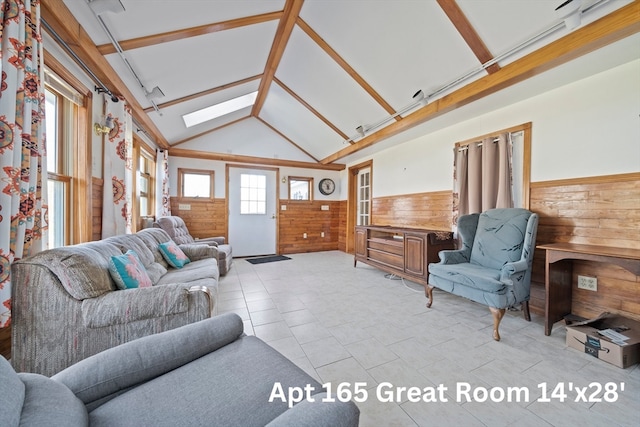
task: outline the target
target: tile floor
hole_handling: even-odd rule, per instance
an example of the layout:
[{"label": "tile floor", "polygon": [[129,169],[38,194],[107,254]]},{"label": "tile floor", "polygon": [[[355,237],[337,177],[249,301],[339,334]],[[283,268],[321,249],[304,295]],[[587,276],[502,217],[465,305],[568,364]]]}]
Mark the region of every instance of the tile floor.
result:
[{"label": "tile floor", "polygon": [[[354,269],[352,256],[339,251],[289,255],[291,260],[255,265],[238,258],[228,275],[221,279],[219,312],[236,312],[245,320],[245,332],[260,337],[282,353],[320,382],[355,392],[355,382],[361,383],[361,426],[541,426],[640,426],[640,365],[623,370],[565,346],[565,328],[557,323],[550,338],[543,335],[543,318],[532,313],[532,322],[526,322],[520,312],[508,312],[501,324],[502,342],[494,342],[491,337],[492,318],[487,307],[435,290],[433,308],[426,309],[422,286],[410,282],[386,278],[383,272],[361,263]],[[559,384],[567,395],[563,402],[559,394],[551,395]],[[402,387],[413,388],[416,394],[397,393]],[[542,387],[547,386],[545,402]]]}]

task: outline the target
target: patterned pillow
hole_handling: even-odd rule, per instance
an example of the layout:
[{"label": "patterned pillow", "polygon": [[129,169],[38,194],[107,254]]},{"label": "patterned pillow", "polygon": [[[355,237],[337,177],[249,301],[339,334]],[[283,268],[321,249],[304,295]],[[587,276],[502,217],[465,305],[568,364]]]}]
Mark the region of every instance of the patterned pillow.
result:
[{"label": "patterned pillow", "polygon": [[151,287],[152,283],[145,269],[136,252],[129,249],[126,253],[118,256],[112,256],[109,265],[109,271],[113,279],[116,283],[117,288],[121,290],[135,288]]},{"label": "patterned pillow", "polygon": [[185,254],[178,246],[175,242],[169,241],[159,245],[160,252],[168,264],[176,268],[181,268],[185,265],[191,261]]}]

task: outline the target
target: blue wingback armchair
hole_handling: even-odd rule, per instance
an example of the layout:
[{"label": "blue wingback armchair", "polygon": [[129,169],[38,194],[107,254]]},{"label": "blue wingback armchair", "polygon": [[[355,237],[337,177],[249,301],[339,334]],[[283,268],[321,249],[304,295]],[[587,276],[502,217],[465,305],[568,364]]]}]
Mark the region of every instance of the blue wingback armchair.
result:
[{"label": "blue wingback armchair", "polygon": [[481,214],[473,214],[461,216],[458,221],[458,232],[462,240],[462,247],[457,250],[446,250],[439,253],[441,262],[429,265],[429,285],[425,288],[428,299],[427,308],[432,306],[434,287],[488,306],[492,313],[494,321],[493,339],[500,341],[499,325],[506,309],[521,303],[525,319],[530,321],[529,305],[531,272],[538,222],[538,215],[525,209],[509,208],[489,210]]}]

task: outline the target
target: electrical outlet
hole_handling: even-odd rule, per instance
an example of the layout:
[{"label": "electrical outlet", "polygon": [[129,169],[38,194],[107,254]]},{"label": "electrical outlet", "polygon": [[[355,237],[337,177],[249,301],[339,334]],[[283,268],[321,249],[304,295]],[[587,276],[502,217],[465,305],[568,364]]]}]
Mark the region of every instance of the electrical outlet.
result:
[{"label": "electrical outlet", "polygon": [[584,276],[578,275],[578,288],[593,291],[597,291],[597,278],[595,277]]},{"label": "electrical outlet", "polygon": [[307,233],[303,233],[303,238],[306,239],[307,237]]},{"label": "electrical outlet", "polygon": [[321,237],[324,238],[325,237],[325,233],[323,232],[321,232]]}]

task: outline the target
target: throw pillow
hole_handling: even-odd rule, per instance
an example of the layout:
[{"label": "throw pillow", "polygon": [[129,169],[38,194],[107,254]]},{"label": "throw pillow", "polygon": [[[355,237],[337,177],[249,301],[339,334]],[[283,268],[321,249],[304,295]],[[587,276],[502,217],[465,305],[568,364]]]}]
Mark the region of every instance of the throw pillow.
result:
[{"label": "throw pillow", "polygon": [[185,265],[191,261],[182,250],[178,246],[175,242],[169,241],[159,245],[160,252],[168,264],[176,268],[181,268]]},{"label": "throw pillow", "polygon": [[143,265],[135,251],[129,249],[126,253],[118,256],[112,256],[109,265],[109,271],[118,288],[122,290],[133,288],[151,287],[152,283]]}]

